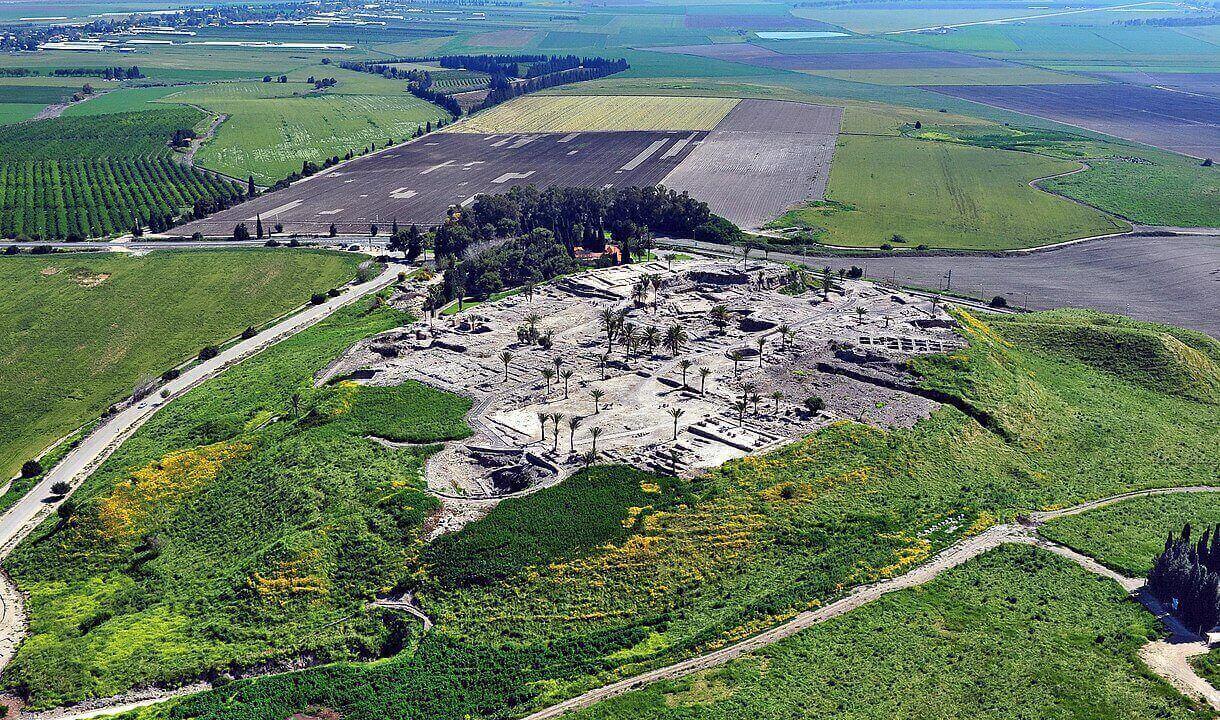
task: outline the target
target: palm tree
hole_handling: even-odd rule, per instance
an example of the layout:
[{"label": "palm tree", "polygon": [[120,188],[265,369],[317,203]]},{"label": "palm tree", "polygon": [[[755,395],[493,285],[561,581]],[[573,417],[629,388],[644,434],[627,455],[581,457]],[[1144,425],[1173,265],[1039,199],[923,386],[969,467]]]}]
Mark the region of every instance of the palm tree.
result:
[{"label": "palm tree", "polygon": [[570,432],[570,454],[574,454],[575,450],[574,446],[576,430],[584,419],[582,417],[573,415],[568,421]]},{"label": "palm tree", "polygon": [[735,349],[728,352],[728,358],[734,363],[734,372],[735,376],[739,376],[739,363],[743,360],[743,355],[739,350]]},{"label": "palm tree", "polygon": [[508,380],[508,374],[509,366],[514,357],[512,353],[506,350],[499,355],[499,358],[504,366],[504,379],[506,383]]},{"label": "palm tree", "polygon": [[762,368],[764,361],[764,350],[766,343],[766,337],[759,337],[756,342],[758,347],[759,359],[759,364]]},{"label": "palm tree", "polygon": [[855,312],[857,316],[857,325],[861,324],[864,318],[867,313],[867,309],[863,307],[856,307]]},{"label": "palm tree", "polygon": [[562,357],[556,356],[552,361],[555,369],[555,373],[558,374],[562,365],[564,361]]},{"label": "palm tree", "polygon": [[786,336],[786,343],[794,343],[796,335],[796,331],[792,329],[788,329]]},{"label": "palm tree", "polygon": [[529,329],[531,337],[537,337],[537,325],[542,319],[542,317],[536,313],[532,313],[526,316],[525,321]]},{"label": "palm tree", "polygon": [[537,413],[541,428],[541,433],[540,442],[545,443],[545,433],[546,425],[550,418],[549,413]]},{"label": "palm tree", "polygon": [[590,433],[592,440],[591,454],[596,458],[597,448],[597,441],[603,431],[601,427],[593,427],[590,429]]},{"label": "palm tree", "polygon": [[607,353],[599,356],[599,362],[601,373],[601,378],[603,381],[606,380],[606,368],[610,358],[610,355]]},{"label": "palm tree", "polygon": [[532,282],[527,282],[524,287],[524,293],[528,301],[532,304],[534,295],[535,288],[535,284]]},{"label": "palm tree", "polygon": [[602,309],[600,313],[600,317],[602,324],[607,336],[607,353],[611,352],[613,341],[618,331],[618,317],[614,310],[608,307]]},{"label": "palm tree", "polygon": [[541,370],[541,375],[546,383],[546,392],[549,396],[549,390],[551,381],[555,376],[555,371],[548,367]]},{"label": "palm tree", "polygon": [[679,363],[682,375],[682,384],[683,388],[687,388],[687,371],[693,366],[693,362],[688,359],[682,359]]},{"label": "palm tree", "polygon": [[593,452],[588,452],[581,455],[581,459],[583,462],[586,469],[588,469],[596,460],[596,454]]},{"label": "palm tree", "polygon": [[565,368],[561,371],[560,375],[563,380],[564,386],[564,398],[568,400],[569,394],[569,382],[574,373],[574,371],[569,368]]},{"label": "palm tree", "polygon": [[774,409],[776,415],[779,411],[779,405],[780,401],[784,396],[781,391],[776,390],[771,393],[770,397],[774,402]]},{"label": "palm tree", "polygon": [[710,312],[710,317],[713,323],[718,329],[719,333],[723,335],[729,321],[729,312],[726,305],[720,304],[713,307]]},{"label": "palm tree", "polygon": [[595,389],[590,392],[590,394],[594,402],[595,414],[600,413],[600,407],[599,405],[600,401],[605,395],[604,391],[599,389]]},{"label": "palm tree", "polygon": [[680,323],[674,323],[667,328],[665,336],[665,344],[670,350],[672,355],[675,356],[680,352],[682,347],[688,339],[688,335]]},{"label": "palm tree", "polygon": [[300,412],[302,397],[300,393],[292,393],[290,400],[290,404],[294,417],[300,417]]},{"label": "palm tree", "polygon": [[747,382],[742,384],[743,400],[747,399],[751,393],[755,392],[756,386],[754,383]]},{"label": "palm tree", "polygon": [[559,432],[558,428],[564,417],[562,414],[554,413],[551,416],[553,427],[553,451],[557,452],[559,436]]},{"label": "palm tree", "polygon": [[707,377],[712,373],[711,369],[704,366],[701,366],[699,369],[701,384],[700,389],[700,395],[705,395],[705,386]]},{"label": "palm tree", "polygon": [[678,419],[685,414],[685,410],[675,407],[670,409],[666,412],[673,418],[673,440],[677,440],[678,434]]},{"label": "palm tree", "polygon": [[760,394],[754,393],[750,395],[750,401],[754,407],[754,414],[756,418],[759,414],[759,404],[761,399]]},{"label": "palm tree", "polygon": [[821,271],[821,281],[824,293],[824,299],[828,300],[833,278],[833,274],[831,268],[828,266],[824,266]]},{"label": "palm tree", "polygon": [[733,409],[738,413],[739,427],[743,424],[745,410],[747,409],[748,405],[744,400],[737,400],[732,405]]},{"label": "palm tree", "polygon": [[781,341],[781,350],[787,350],[788,335],[791,331],[791,327],[786,324],[782,324],[778,327],[778,331]]},{"label": "palm tree", "polygon": [[656,346],[660,343],[660,331],[654,326],[648,326],[643,332],[643,339],[649,350],[650,355],[654,354]]}]

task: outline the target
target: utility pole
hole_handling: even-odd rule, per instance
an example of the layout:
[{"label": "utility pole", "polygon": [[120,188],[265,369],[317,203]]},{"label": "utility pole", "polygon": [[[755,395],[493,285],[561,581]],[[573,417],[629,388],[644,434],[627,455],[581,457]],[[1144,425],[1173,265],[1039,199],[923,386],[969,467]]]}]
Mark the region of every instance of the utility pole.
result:
[{"label": "utility pole", "polygon": [[947,291],[951,289],[952,269],[950,268],[947,275],[946,290]]}]

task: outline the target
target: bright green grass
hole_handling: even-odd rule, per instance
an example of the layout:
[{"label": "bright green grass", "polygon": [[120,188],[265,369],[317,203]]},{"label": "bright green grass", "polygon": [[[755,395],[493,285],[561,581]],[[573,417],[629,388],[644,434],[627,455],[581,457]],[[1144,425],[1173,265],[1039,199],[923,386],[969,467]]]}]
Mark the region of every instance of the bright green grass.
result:
[{"label": "bright green grass", "polygon": [[183,86],[152,86],[146,87],[123,88],[106,93],[87,102],[75,104],[65,109],[62,115],[67,117],[119,113],[162,109],[165,107],[153,104],[157,100],[184,90]]},{"label": "bright green grass", "polygon": [[[364,608],[375,594],[406,579],[422,522],[437,503],[419,489],[419,474],[427,449],[391,450],[361,436],[387,422],[392,429],[413,425],[411,437],[433,442],[469,433],[463,420],[469,402],[414,383],[371,391],[346,383],[314,390],[313,375],[356,339],[391,328],[406,319],[402,314],[364,301],[235,367],[166,407],[124,444],[73,497],[81,508],[68,525],[49,519],[5,564],[29,598],[30,636],[6,673],[5,682],[32,695],[39,706],[113,694],[136,684],[189,678],[210,668],[252,664],[311,653],[320,660],[393,654],[414,628]],[[210,457],[221,463],[218,470],[203,459]]]},{"label": "bright green grass", "polygon": [[1180,532],[1185,523],[1189,523],[1198,531],[1215,526],[1220,520],[1220,493],[1198,493],[1137,498],[1047,523],[1039,530],[1042,535],[1097,559],[1106,565],[1129,576],[1144,576],[1150,571],[1154,557],[1162,552],[1167,535]]},{"label": "bright green grass", "polygon": [[[765,457],[743,459],[689,482],[640,481],[638,490],[614,476],[598,487],[605,500],[592,505],[565,499],[562,489],[523,498],[445,541],[457,558],[511,539],[522,544],[475,577],[457,577],[410,562],[414,535],[405,535],[407,582],[436,624],[433,632],[390,661],[368,665],[340,664],[296,674],[239,683],[177,704],[173,718],[279,720],[320,703],[349,719],[510,717],[619,677],[752,634],[801,610],[837,598],[847,587],[903,572],[967,531],[1023,511],[1144,487],[1214,482],[1220,416],[1213,405],[1192,400],[1193,384],[1163,384],[1164,370],[1144,373],[1137,358],[1117,364],[1090,351],[1106,338],[1151,336],[1194,349],[1181,355],[1193,370],[1220,375],[1220,345],[1202,335],[1089,313],[1060,312],[1017,316],[960,317],[971,346],[952,355],[919,358],[912,364],[926,385],[962,399],[974,416],[945,407],[912,428],[889,431],[841,423]],[[198,443],[230,437],[257,417],[254,409],[190,414],[179,435]],[[48,678],[77,677],[77,665],[49,650],[17,661],[26,679],[41,679],[42,703],[52,696]],[[238,597],[231,612],[257,614],[274,647],[299,647],[295,620],[265,612],[254,597]],[[75,649],[87,668],[125,669],[127,681],[139,674],[101,650],[84,652],[80,641],[55,641],[58,624],[48,620],[46,642]],[[26,544],[19,555],[28,578],[75,571],[52,564],[47,542]],[[334,578],[333,593],[385,581],[381,565]],[[1048,696],[1030,694],[1030,712],[1052,709],[1067,690],[1041,684]],[[216,502],[233,509],[252,501],[229,483],[217,487]],[[240,537],[266,537],[258,517],[224,527]],[[274,516],[292,528],[314,511],[286,504]],[[330,469],[323,457],[304,462],[289,463],[305,486],[313,487],[311,462]],[[121,555],[87,563],[126,575],[129,559]],[[307,407],[345,407],[342,386]],[[547,537],[529,537],[564,512],[563,531]],[[202,417],[225,417],[223,432],[201,427]],[[259,418],[284,406],[285,389],[278,404],[258,402]],[[361,627],[360,638],[381,638],[377,626]],[[242,624],[222,636],[249,640]],[[1028,663],[1052,662],[1042,653],[1029,653]],[[48,595],[48,613],[67,603]],[[1092,626],[1080,642],[1095,643]],[[179,513],[187,529],[200,524]],[[869,637],[888,638],[888,625]],[[158,451],[160,433],[148,436]],[[184,647],[172,637],[163,647]],[[1120,354],[1136,346],[1118,342]],[[1015,624],[1023,638],[1028,624]]]},{"label": "bright green grass", "polygon": [[141,380],[156,376],[208,345],[231,337],[249,325],[257,325],[308,300],[311,293],[326,290],[353,277],[357,260],[352,256],[337,253],[227,250],[199,252],[161,251],[138,257],[119,254],[0,257],[0,281],[8,290],[0,299],[0,475],[4,479],[48,443],[93,417],[126,394]]},{"label": "bright green grass", "polygon": [[388,140],[401,141],[409,137],[422,125],[449,116],[438,107],[409,95],[394,96],[321,94],[304,97],[264,97],[269,93],[282,92],[294,83],[244,83],[229,85],[216,85],[175,95],[167,101],[196,104],[228,117],[217,130],[214,138],[204,144],[194,159],[200,166],[237,177],[254,176],[256,182],[268,185],[299,169],[306,160],[320,164],[327,158],[368,147],[372,142],[383,146]]},{"label": "bright green grass", "polygon": [[0,125],[20,122],[31,119],[37,115],[46,105],[37,103],[33,104],[23,103],[0,103]]},{"label": "bright green grass", "polygon": [[1044,131],[987,124],[954,125],[943,121],[914,130],[908,120],[901,132],[910,136],[946,142],[962,142],[982,147],[1019,150],[1053,158],[1076,160],[1087,164],[1089,169],[1038,183],[1043,189],[1073,198],[1136,222],[1158,225],[1191,226],[1214,226],[1220,224],[1220,169],[1202,166],[1198,161],[1171,153],[1118,141],[1105,143],[1074,132]]},{"label": "bright green grass", "polygon": [[990,250],[1031,247],[1128,229],[1126,225],[1111,220],[1101,213],[1029,187],[1029,180],[1074,169],[1073,163],[1013,152],[899,138],[842,135],[837,145],[825,202],[791,211],[775,221],[775,225],[809,227],[818,242],[839,246],[874,247],[891,242],[894,234],[905,237],[910,248],[922,244],[935,248],[978,249]]},{"label": "bright green grass", "polygon": [[1092,575],[1065,560],[1035,548],[1007,546],[976,559],[919,588],[896,593],[720,668],[672,681],[665,681],[573,714],[573,720],[633,720],[707,718],[742,720],[763,717],[813,717],[865,719],[920,718],[931,720],[1041,720],[1048,718],[1140,719],[1201,717],[1192,704],[1149,673],[1135,655],[1139,647],[1161,632],[1155,619],[1111,582]]},{"label": "bright green grass", "polygon": [[47,105],[64,102],[79,88],[50,85],[10,85],[0,85],[0,103],[18,103]]}]

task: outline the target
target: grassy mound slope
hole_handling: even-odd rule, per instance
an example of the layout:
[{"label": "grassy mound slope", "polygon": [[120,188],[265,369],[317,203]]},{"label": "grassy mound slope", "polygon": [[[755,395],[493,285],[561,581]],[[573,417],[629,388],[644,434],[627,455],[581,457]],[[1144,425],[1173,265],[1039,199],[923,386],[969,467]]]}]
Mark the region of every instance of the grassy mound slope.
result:
[{"label": "grassy mound slope", "polygon": [[355,340],[401,323],[401,314],[361,303],[245,362],[169,405],[119,448],[72,498],[77,509],[68,520],[51,518],[14,552],[5,567],[29,597],[30,635],[4,679],[41,706],[117,693],[137,684],[178,681],[231,665],[246,666],[303,656],[321,660],[394,654],[415,625],[365,610],[367,600],[405,579],[419,546],[419,528],[437,503],[420,489],[419,473],[428,448],[390,449],[364,438],[373,418],[362,407],[367,392],[400,428],[409,418],[427,415],[411,435],[418,440],[438,440],[468,434],[463,418],[470,403],[416,384],[369,391],[350,383],[313,389],[312,375]]},{"label": "grassy mound slope", "polygon": [[1199,532],[1220,522],[1220,493],[1203,493],[1136,498],[1095,510],[1050,522],[1040,529],[1042,535],[1076,549],[1129,576],[1144,576],[1150,571],[1153,558],[1163,550],[1166,537],[1171,532],[1176,533],[1188,522]]},{"label": "grassy mound slope", "polygon": [[[332,708],[348,719],[511,717],[606,681],[719,646],[839,596],[850,586],[903,572],[961,535],[1021,510],[1059,505],[1139,487],[1214,482],[1220,417],[1214,406],[1119,376],[1020,338],[1027,325],[1077,325],[1084,335],[1098,319],[1090,314],[1061,313],[1007,317],[960,316],[972,346],[951,355],[926,357],[913,364],[928,386],[958,397],[971,415],[947,406],[910,430],[884,431],[841,423],[770,455],[740,460],[693,482],[663,482],[626,469],[599,469],[564,486],[515,501],[425,551],[411,585],[436,625],[434,631],[391,660],[370,664],[343,664],[231,685],[148,713],[186,719],[280,720],[315,705]],[[1080,701],[1105,717],[1110,704],[1059,685],[1045,685],[1022,706],[1032,714]],[[1089,622],[1070,615],[1061,631],[1094,642],[1097,611],[1086,602],[1080,612],[1095,615]],[[1156,706],[1159,691],[1142,686],[1132,707]],[[982,713],[989,706],[986,693],[964,697],[962,707]],[[904,701],[946,706],[923,686]],[[439,565],[478,560],[469,573]],[[1130,653],[1130,637],[1112,646],[1121,657]],[[1011,662],[1042,661],[1043,653],[1021,654]],[[882,639],[895,623],[871,626]],[[493,563],[480,556],[481,549],[499,550]],[[544,539],[541,529],[553,524],[558,532]]]},{"label": "grassy mound slope", "polygon": [[223,250],[217,251],[162,251],[139,257],[115,254],[3,257],[0,261],[0,283],[9,290],[0,297],[0,477],[6,479],[48,443],[98,414],[143,380],[156,376],[207,346],[235,335],[248,326],[258,325],[309,300],[311,294],[342,284],[354,276],[358,259],[351,255],[310,251]]},{"label": "grassy mound slope", "polygon": [[914,717],[936,720],[1079,718],[1197,718],[1191,704],[1148,673],[1134,654],[1141,645],[1159,632],[1155,619],[1127,597],[1117,585],[1090,575],[1064,560],[1034,548],[1009,546],[992,551],[926,586],[893,595],[726,666],[672,682],[662,682],[570,716],[575,720],[690,718],[827,717],[860,719]]}]

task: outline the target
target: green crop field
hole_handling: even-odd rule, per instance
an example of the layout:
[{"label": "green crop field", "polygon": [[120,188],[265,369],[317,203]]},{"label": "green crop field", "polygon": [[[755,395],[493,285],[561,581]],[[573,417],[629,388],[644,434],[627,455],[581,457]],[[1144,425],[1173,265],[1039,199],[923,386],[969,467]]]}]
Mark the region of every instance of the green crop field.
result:
[{"label": "green crop field", "polygon": [[[773,223],[777,226],[806,228],[816,242],[837,246],[875,247],[888,243],[903,247],[1002,249],[1030,247],[1125,230],[1127,226],[1098,212],[1027,186],[1030,180],[1075,169],[1078,164],[1021,153],[909,139],[866,136],[841,136],[836,149],[825,201],[792,211]],[[906,244],[896,244],[893,235],[905,237]]]},{"label": "green crop field", "polygon": [[389,139],[399,142],[411,136],[417,128],[449,116],[438,107],[405,93],[394,96],[321,94],[295,97],[275,96],[313,88],[299,83],[239,83],[209,86],[184,91],[165,100],[171,102],[190,103],[227,116],[212,139],[205,142],[195,159],[199,165],[234,177],[253,176],[257,183],[270,185],[292,172],[300,170],[303,162],[322,163],[326,158],[365,148],[374,143],[382,147]]},{"label": "green crop field", "polygon": [[1011,720],[1039,720],[1050,717],[1086,717],[1099,719],[1198,718],[1193,704],[1150,675],[1135,655],[1140,646],[1161,632],[1157,621],[1113,582],[1095,577],[1067,561],[1034,548],[1006,546],[979,557],[921,588],[899,592],[717,669],[672,681],[664,681],[569,716],[574,720],[642,720],[701,717],[741,720],[760,717],[828,717],[861,719],[920,718],[931,720],[967,720],[1002,717]]},{"label": "green crop field", "polygon": [[26,103],[2,103],[0,106],[0,125],[4,125],[21,122],[34,118],[45,106],[37,103],[32,104]]},{"label": "green crop field", "polygon": [[[318,476],[337,477],[340,497],[358,497],[392,482],[414,494],[420,456],[377,458],[386,449],[361,441],[370,415],[393,414],[393,406],[361,415],[362,390],[341,387],[312,391],[300,383],[351,340],[389,325],[369,325],[354,312],[327,325],[328,345],[307,332],[250,367],[296,367],[256,381],[239,374],[215,399],[167,409],[85,486],[74,529],[46,525],[12,557],[8,567],[31,594],[32,635],[6,677],[29,690],[38,707],[195,672],[218,662],[315,647],[323,658],[395,655],[372,665],[344,664],[231,685],[175,704],[172,717],[280,719],[320,703],[354,720],[392,717],[509,717],[622,675],[747,635],[842,593],[843,588],[905,571],[961,535],[1018,512],[1142,487],[1215,482],[1219,343],[1196,333],[1090,313],[1062,311],[1018,316],[960,317],[972,346],[951,356],[922,357],[912,364],[927,386],[963,398],[985,425],[947,406],[911,429],[886,431],[842,422],[768,456],[739,460],[694,481],[672,481],[625,469],[605,469],[503,505],[485,518],[419,553],[420,494],[396,527],[398,561],[369,564],[389,536],[364,537],[353,566],[335,557],[331,543],[342,531],[296,532],[334,524],[310,501]],[[177,453],[237,453],[174,504],[175,526],[141,530],[167,539],[155,548],[103,535],[128,482],[150,483]],[[304,628],[336,618],[376,586],[412,589],[437,626],[421,640],[377,612],[354,614],[346,626],[305,637]],[[290,458],[267,462],[265,439],[314,438],[314,433],[333,432],[368,469],[354,487],[325,452],[309,453],[294,443]],[[249,515],[224,521],[225,533],[273,550],[211,553],[215,508],[247,508]],[[282,417],[293,387],[303,388],[302,415],[320,425]],[[279,467],[290,467],[303,499],[281,500]],[[262,584],[278,566],[283,592],[269,608]],[[268,496],[275,500],[276,544],[262,523]],[[249,590],[220,605],[205,599],[231,592],[243,582]],[[86,546],[90,554],[68,564],[58,560]],[[439,436],[465,429],[431,421]],[[177,607],[208,619],[185,624]],[[244,618],[257,618],[262,632],[256,638]],[[170,588],[147,598],[139,587]],[[460,420],[465,405],[453,405],[451,419]],[[250,431],[277,413],[282,421]],[[407,386],[407,403],[421,390]],[[153,561],[131,563],[156,550]]]},{"label": "green crop field", "polygon": [[224,250],[200,252],[159,252],[140,257],[115,254],[0,257],[0,277],[8,290],[0,301],[0,457],[0,477],[9,478],[20,465],[52,441],[95,416],[131,391],[138,382],[155,377],[210,344],[221,341],[307,301],[311,294],[345,282],[355,274],[355,258],[338,253]]},{"label": "green crop field", "polygon": [[1180,531],[1185,523],[1189,523],[1199,531],[1220,523],[1220,494],[1200,493],[1137,498],[1048,523],[1040,529],[1042,535],[1076,549],[1129,576],[1145,576],[1151,568],[1153,558],[1163,550],[1166,535]]},{"label": "green crop field", "polygon": [[125,232],[138,223],[142,226],[190,211],[197,201],[226,200],[240,196],[240,187],[177,163],[171,158],[168,144],[176,130],[192,128],[201,116],[195,109],[171,107],[152,112],[64,118],[0,127],[0,236],[40,240],[82,239]]}]

